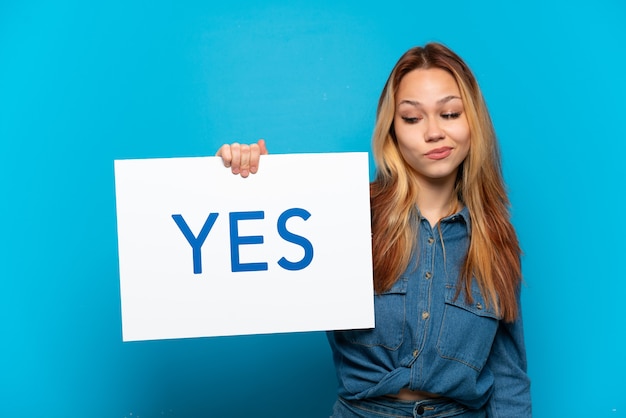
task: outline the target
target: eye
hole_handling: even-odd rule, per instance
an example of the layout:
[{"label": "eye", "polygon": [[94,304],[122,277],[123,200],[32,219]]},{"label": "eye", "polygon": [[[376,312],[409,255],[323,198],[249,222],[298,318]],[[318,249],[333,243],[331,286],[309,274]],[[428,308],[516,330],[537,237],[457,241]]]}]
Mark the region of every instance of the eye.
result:
[{"label": "eye", "polygon": [[462,112],[446,112],[448,113],[444,113],[440,116],[444,119],[456,119],[460,117],[461,113]]},{"label": "eye", "polygon": [[420,120],[420,118],[419,117],[415,117],[401,116],[401,119],[408,124],[415,124],[419,122]]}]

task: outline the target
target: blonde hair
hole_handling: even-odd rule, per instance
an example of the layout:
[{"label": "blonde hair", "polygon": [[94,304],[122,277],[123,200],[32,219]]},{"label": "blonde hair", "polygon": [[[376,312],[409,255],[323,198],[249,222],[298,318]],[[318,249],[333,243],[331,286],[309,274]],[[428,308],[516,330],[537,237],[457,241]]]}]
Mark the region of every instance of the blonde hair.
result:
[{"label": "blonde hair", "polygon": [[470,244],[457,289],[457,296],[463,287],[466,298],[471,302],[471,283],[474,276],[483,296],[502,318],[508,321],[514,320],[518,314],[517,297],[521,274],[520,248],[515,231],[510,221],[509,204],[501,171],[499,150],[492,122],[477,82],[472,72],[459,56],[442,44],[430,43],[422,47],[416,47],[407,51],[395,65],[384,87],[379,100],[376,123],[373,134],[373,153],[377,168],[376,177],[371,186],[374,273],[374,285],[378,293],[391,287],[408,265],[415,242],[416,230],[411,220],[416,214],[415,203],[419,192],[411,170],[400,154],[394,132],[395,97],[401,80],[408,73],[416,69],[440,68],[451,74],[458,84],[470,130],[471,142],[469,153],[459,169],[455,186],[456,198],[469,208],[471,220]]}]

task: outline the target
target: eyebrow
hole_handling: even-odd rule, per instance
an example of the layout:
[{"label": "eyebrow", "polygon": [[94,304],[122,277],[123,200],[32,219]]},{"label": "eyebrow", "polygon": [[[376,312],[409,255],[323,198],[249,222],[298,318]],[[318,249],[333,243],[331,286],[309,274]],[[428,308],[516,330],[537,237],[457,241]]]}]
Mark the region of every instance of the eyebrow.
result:
[{"label": "eyebrow", "polygon": [[[437,101],[437,104],[444,104],[454,99],[461,99],[461,97],[453,95],[449,95]],[[399,105],[404,104],[409,104],[415,106],[421,106],[422,104],[421,102],[413,100],[409,100],[407,98],[406,100],[402,100],[399,104]]]}]

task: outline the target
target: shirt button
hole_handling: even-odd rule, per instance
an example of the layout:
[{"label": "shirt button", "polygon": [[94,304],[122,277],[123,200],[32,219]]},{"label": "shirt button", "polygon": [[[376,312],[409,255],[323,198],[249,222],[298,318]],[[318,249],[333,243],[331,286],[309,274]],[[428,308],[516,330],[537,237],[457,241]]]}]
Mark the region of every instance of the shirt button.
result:
[{"label": "shirt button", "polygon": [[416,350],[418,349],[414,350],[412,354],[413,354],[413,357],[417,357],[418,355],[418,350]]},{"label": "shirt button", "polygon": [[432,273],[430,272],[426,272],[425,274],[425,278],[428,279],[430,279],[432,277]]},{"label": "shirt button", "polygon": [[484,309],[483,308],[482,304],[479,302],[476,304],[476,308],[480,310]]},{"label": "shirt button", "polygon": [[433,237],[429,237],[427,242],[432,245],[434,243],[434,239]]},{"label": "shirt button", "polygon": [[427,319],[429,318],[429,312],[425,311],[422,314],[422,319],[426,320]]}]

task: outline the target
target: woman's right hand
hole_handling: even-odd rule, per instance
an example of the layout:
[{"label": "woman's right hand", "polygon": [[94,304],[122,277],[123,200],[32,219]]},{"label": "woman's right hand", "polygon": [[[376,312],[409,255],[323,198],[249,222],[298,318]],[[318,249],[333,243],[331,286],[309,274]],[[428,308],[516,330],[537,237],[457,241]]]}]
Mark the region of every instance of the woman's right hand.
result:
[{"label": "woman's right hand", "polygon": [[233,174],[240,174],[244,179],[250,174],[254,174],[258,171],[260,155],[267,155],[268,151],[264,140],[260,139],[257,143],[251,144],[243,144],[235,143],[222,145],[217,152],[216,156],[221,156],[225,167],[230,167]]}]

